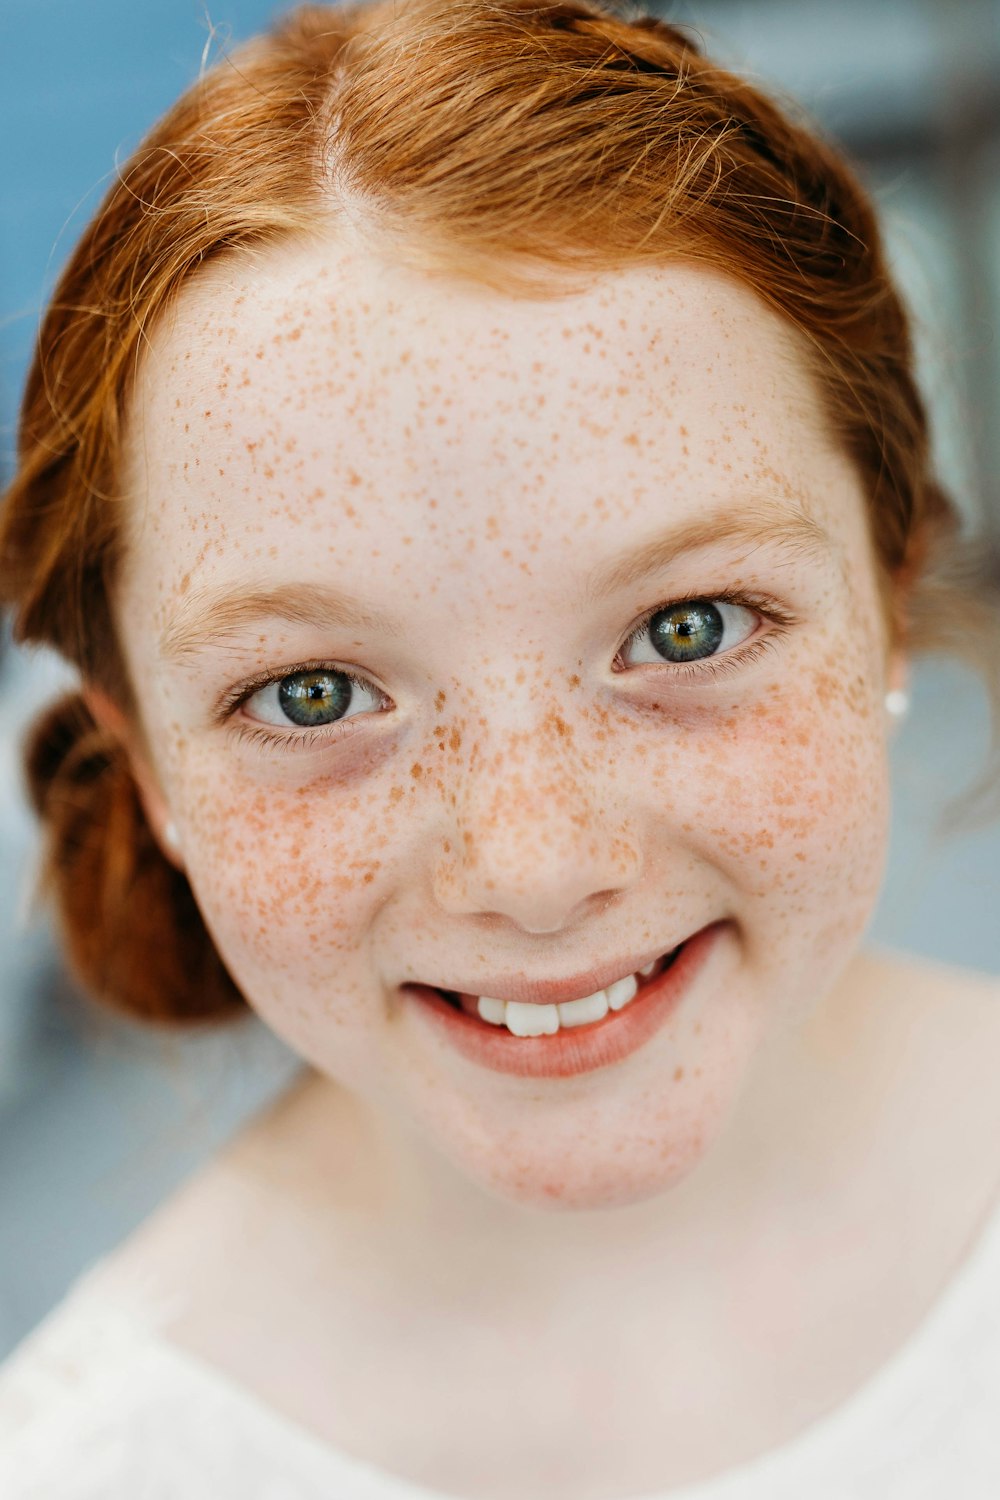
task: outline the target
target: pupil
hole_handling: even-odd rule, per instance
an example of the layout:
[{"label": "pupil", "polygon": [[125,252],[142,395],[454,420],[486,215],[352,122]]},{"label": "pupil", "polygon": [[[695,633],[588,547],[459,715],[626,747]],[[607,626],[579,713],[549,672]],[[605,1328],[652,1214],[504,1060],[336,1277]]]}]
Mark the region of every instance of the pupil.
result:
[{"label": "pupil", "polygon": [[342,716],[350,701],[352,685],[344,674],[325,671],[313,671],[294,674],[282,680],[278,690],[278,699],[281,709],[293,723],[301,727],[313,727],[332,722]]},{"label": "pupil", "polygon": [[693,601],[673,606],[656,614],[650,622],[651,638],[656,649],[667,661],[682,662],[697,659],[714,654],[723,638],[724,626],[720,611],[710,602]]}]

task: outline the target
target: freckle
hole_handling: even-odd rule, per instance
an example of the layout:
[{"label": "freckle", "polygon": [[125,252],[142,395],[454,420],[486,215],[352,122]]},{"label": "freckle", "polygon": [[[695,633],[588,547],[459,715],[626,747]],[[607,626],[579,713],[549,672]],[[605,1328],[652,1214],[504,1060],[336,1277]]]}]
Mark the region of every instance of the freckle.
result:
[{"label": "freckle", "polygon": [[423,769],[420,763],[414,763],[411,767],[410,774],[413,779],[419,779],[423,773]]},{"label": "freckle", "polygon": [[684,1069],[682,1066],[678,1066],[675,1070],[673,1075],[674,1081],[680,1081],[684,1075]]}]

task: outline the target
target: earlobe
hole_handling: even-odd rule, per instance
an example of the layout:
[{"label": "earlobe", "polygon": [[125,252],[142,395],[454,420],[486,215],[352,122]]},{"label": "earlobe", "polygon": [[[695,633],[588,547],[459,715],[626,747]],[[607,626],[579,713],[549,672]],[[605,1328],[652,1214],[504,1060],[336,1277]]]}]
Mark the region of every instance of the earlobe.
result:
[{"label": "earlobe", "polygon": [[81,689],[84,702],[98,726],[123,747],[148,825],[165,857],[178,868],[183,868],[180,852],[180,838],[159,783],[137,745],[137,737],[133,724],[121,707],[101,689],[88,684]]},{"label": "earlobe", "polygon": [[888,659],[886,674],[886,693],[908,693],[909,688],[910,668],[909,654],[898,645],[891,649]]},{"label": "earlobe", "polygon": [[908,689],[909,677],[909,664],[907,656],[901,650],[896,650],[891,653],[886,679],[885,707],[887,713],[896,724],[900,723],[907,715],[910,705],[910,698]]}]

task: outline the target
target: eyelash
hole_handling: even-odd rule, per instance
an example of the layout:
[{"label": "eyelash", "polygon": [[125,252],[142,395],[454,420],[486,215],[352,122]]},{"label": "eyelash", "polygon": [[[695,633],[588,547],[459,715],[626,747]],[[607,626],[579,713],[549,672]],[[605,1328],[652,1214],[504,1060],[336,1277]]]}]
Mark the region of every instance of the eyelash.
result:
[{"label": "eyelash", "polygon": [[[772,600],[755,595],[733,591],[692,596],[659,604],[647,611],[624,639],[615,656],[616,662],[657,614],[683,603],[696,602],[724,603],[743,607],[763,617],[770,622],[772,629],[762,637],[756,633],[744,642],[720,655],[705,658],[693,663],[662,663],[670,675],[683,681],[692,681],[710,676],[718,679],[738,671],[775,647],[776,641],[794,622],[794,617]],[[661,670],[660,664],[646,663],[657,671]]]},{"label": "eyelash", "polygon": [[[347,678],[355,687],[373,691],[387,704],[390,700],[371,680],[346,668],[336,666],[328,661],[314,661],[300,664],[277,673],[266,673],[234,689],[223,698],[219,705],[216,716],[218,723],[232,719],[238,709],[256,693],[270,684],[296,674],[333,668],[337,674]],[[297,734],[275,732],[261,724],[239,721],[234,725],[234,733],[238,742],[288,750],[311,747],[321,740],[343,738],[347,732],[343,727],[350,720],[339,720],[331,724]]]},{"label": "eyelash", "polygon": [[[776,639],[793,623],[793,617],[772,600],[737,592],[722,592],[659,603],[645,613],[624,639],[615,654],[616,662],[660,611],[697,599],[742,606],[766,618],[773,628],[763,637],[756,634],[743,643],[719,656],[704,658],[698,663],[662,663],[673,677],[688,681],[709,676],[720,678],[740,670],[774,648]],[[304,672],[333,669],[360,689],[371,689],[387,703],[389,698],[369,679],[325,660],[301,664],[278,673],[267,673],[232,690],[219,704],[215,718],[221,723],[232,719],[239,708],[257,692],[271,683]],[[321,740],[344,738],[346,719],[298,734],[276,733],[262,725],[241,721],[233,727],[238,742],[286,750],[313,747]],[[646,663],[656,670],[661,670],[658,664]]]}]

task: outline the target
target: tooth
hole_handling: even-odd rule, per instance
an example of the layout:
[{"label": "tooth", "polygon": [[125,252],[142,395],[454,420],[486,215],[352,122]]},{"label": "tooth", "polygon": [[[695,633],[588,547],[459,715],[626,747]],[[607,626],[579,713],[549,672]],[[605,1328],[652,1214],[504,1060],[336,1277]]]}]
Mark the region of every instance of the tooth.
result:
[{"label": "tooth", "polygon": [[608,992],[602,990],[591,995],[569,1002],[560,1003],[556,1007],[561,1025],[573,1026],[602,1019],[608,1012]]},{"label": "tooth", "polygon": [[640,976],[645,977],[649,977],[652,973],[655,967],[657,961],[655,960],[637,971]]},{"label": "tooth", "polygon": [[609,1007],[614,1011],[618,1011],[634,998],[638,988],[638,983],[634,974],[614,982],[608,989],[607,994]]},{"label": "tooth", "polygon": [[505,1021],[508,1029],[515,1035],[523,1037],[555,1034],[559,1028],[559,1014],[556,1006],[507,1001],[505,1008]]},{"label": "tooth", "polygon": [[478,1014],[486,1022],[499,1026],[505,1025],[512,1034],[523,1037],[555,1034],[562,1026],[571,1027],[592,1023],[603,1019],[609,1011],[620,1011],[635,997],[639,983],[634,974],[614,982],[606,989],[576,1000],[555,1005],[540,1005],[507,1001],[494,997],[482,996],[477,999]]},{"label": "tooth", "polygon": [[489,997],[479,997],[477,1005],[479,1015],[484,1020],[492,1024],[503,1026],[505,1021],[506,1002],[500,999]]}]

